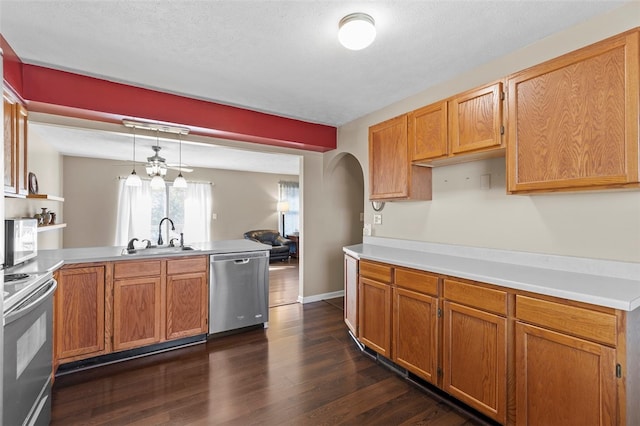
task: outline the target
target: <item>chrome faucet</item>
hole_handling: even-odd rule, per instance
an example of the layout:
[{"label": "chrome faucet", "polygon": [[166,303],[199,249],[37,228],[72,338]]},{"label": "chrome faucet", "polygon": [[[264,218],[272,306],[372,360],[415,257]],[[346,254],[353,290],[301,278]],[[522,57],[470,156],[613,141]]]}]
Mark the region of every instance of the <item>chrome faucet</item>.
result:
[{"label": "chrome faucet", "polygon": [[160,221],[159,226],[158,240],[157,242],[158,246],[162,246],[163,244],[162,233],[161,228],[164,221],[167,220],[170,222],[171,226],[171,230],[175,231],[175,227],[173,222],[170,218],[166,217],[165,217]]}]

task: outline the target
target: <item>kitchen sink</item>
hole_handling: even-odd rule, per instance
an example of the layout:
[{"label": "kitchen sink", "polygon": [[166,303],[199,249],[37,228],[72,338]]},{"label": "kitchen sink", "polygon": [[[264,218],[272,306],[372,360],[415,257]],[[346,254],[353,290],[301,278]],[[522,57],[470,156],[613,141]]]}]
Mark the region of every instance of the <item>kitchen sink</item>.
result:
[{"label": "kitchen sink", "polygon": [[169,246],[163,246],[161,247],[154,247],[129,250],[125,248],[122,252],[122,255],[129,256],[134,255],[134,256],[157,255],[170,254],[179,253],[187,251],[198,251],[191,246],[175,246],[177,247]]}]

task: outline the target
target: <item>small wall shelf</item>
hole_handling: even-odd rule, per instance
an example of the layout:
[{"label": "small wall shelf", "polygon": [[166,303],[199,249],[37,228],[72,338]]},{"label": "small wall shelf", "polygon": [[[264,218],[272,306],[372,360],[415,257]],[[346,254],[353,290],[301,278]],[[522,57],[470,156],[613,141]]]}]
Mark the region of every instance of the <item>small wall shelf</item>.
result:
[{"label": "small wall shelf", "polygon": [[30,194],[26,196],[26,198],[31,199],[40,199],[56,201],[64,202],[64,198],[62,197],[57,196],[48,194]]},{"label": "small wall shelf", "polygon": [[36,229],[38,233],[43,232],[50,231],[64,228],[68,225],[65,223],[59,223],[61,224],[46,225],[40,226]]}]

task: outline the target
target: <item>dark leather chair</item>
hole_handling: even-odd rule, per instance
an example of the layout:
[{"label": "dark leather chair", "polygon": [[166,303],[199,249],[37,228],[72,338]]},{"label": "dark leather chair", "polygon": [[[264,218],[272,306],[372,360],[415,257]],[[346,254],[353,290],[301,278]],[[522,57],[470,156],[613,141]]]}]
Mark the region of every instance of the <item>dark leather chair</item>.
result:
[{"label": "dark leather chair", "polygon": [[292,241],[281,236],[277,230],[252,230],[244,233],[244,238],[272,246],[270,250],[270,261],[277,260],[288,260],[290,255],[290,245]]}]

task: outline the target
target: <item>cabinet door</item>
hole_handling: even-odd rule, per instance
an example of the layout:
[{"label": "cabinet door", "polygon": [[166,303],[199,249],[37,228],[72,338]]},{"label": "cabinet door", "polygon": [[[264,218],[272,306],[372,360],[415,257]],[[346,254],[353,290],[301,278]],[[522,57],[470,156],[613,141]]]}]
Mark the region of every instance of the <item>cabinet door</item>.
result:
[{"label": "cabinet door", "polygon": [[207,273],[192,273],[190,274],[171,275],[167,277],[166,294],[167,307],[166,324],[166,339],[169,340],[202,334],[206,333],[208,329],[207,325],[208,313],[208,296]]},{"label": "cabinet door", "polygon": [[409,164],[407,144],[407,116],[403,115],[372,126],[369,130],[369,163],[371,199],[404,198],[408,196],[409,178]]},{"label": "cabinet door", "polygon": [[431,383],[436,385],[437,379],[437,299],[423,294],[399,288],[393,288],[393,360],[399,365],[416,374]]},{"label": "cabinet door", "polygon": [[501,82],[495,84],[463,93],[450,101],[449,139],[452,153],[454,154],[502,147],[502,99],[503,91]]},{"label": "cabinet door", "polygon": [[451,302],[445,300],[444,305],[443,369],[444,375],[443,387],[446,392],[488,416],[504,424],[506,420],[506,356],[507,346],[505,330],[506,326],[506,318]]},{"label": "cabinet door", "polygon": [[359,333],[358,337],[364,344],[389,359],[391,355],[391,286],[376,281],[361,277],[359,283]]},{"label": "cabinet door", "polygon": [[344,255],[344,284],[345,288],[344,309],[344,321],[354,336],[358,336],[358,260],[348,255]]},{"label": "cabinet door", "polygon": [[160,276],[114,280],[113,316],[114,320],[113,339],[113,351],[119,351],[156,343],[160,341],[161,335],[160,331],[161,325],[161,280]]},{"label": "cabinet door", "polygon": [[17,158],[16,171],[16,182],[17,188],[16,192],[21,195],[28,195],[28,181],[27,150],[27,143],[28,139],[27,135],[28,119],[28,113],[26,108],[21,104],[17,102],[15,111],[16,129],[15,133],[16,154]]},{"label": "cabinet door", "polygon": [[579,189],[622,186],[638,182],[638,156],[639,50],[639,32],[635,31],[614,37],[547,62],[511,76],[508,81],[509,113],[509,128],[507,166],[509,192],[519,192]]},{"label": "cabinet door", "polygon": [[9,193],[17,193],[17,184],[16,180],[17,174],[17,154],[15,140],[15,104],[5,92],[3,95],[3,115],[4,137],[4,192]]},{"label": "cabinet door", "polygon": [[61,359],[67,358],[78,359],[100,355],[105,352],[105,270],[104,266],[64,269],[57,272],[58,284],[55,300],[55,338],[56,358]]},{"label": "cabinet door", "polygon": [[411,112],[408,116],[408,133],[411,161],[419,161],[438,158],[446,156],[448,152],[447,133],[447,102],[440,102],[419,109]]},{"label": "cabinet door", "polygon": [[617,425],[616,406],[617,397],[615,371],[616,367],[615,350],[605,346],[526,324],[516,322],[516,424],[521,425]]}]

